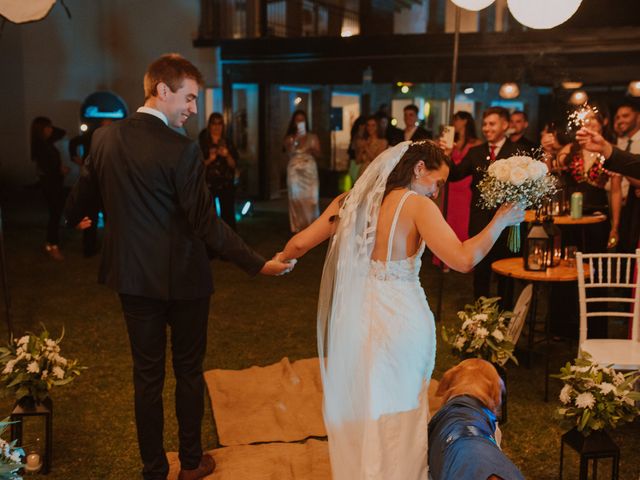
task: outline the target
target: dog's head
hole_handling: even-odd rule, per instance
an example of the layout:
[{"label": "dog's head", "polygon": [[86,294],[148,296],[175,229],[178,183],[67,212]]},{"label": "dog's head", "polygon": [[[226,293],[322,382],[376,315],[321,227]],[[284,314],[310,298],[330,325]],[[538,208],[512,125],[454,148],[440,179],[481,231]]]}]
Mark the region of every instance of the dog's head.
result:
[{"label": "dog's head", "polygon": [[438,396],[442,396],[445,403],[451,398],[456,396],[465,395],[473,396],[484,404],[484,405],[496,414],[501,404],[501,395],[504,388],[504,384],[493,365],[485,360],[473,358],[462,361],[454,367],[446,371],[442,379],[439,384],[436,394]]}]

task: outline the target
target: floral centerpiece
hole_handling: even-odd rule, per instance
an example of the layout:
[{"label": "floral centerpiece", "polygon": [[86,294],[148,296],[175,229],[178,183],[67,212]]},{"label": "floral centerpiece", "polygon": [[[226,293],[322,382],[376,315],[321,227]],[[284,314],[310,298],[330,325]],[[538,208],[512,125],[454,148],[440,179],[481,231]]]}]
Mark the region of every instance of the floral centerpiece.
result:
[{"label": "floral centerpiece", "polygon": [[[16,446],[16,441],[8,442],[1,438],[0,439],[0,480],[19,480],[22,478],[19,474],[19,470],[24,467],[22,460],[25,454],[23,449]],[[6,429],[10,424],[8,418],[0,422],[0,435],[4,434]]]},{"label": "floral centerpiece", "polygon": [[18,401],[26,397],[30,397],[37,402],[41,402],[49,396],[49,391],[55,386],[64,385],[72,381],[84,367],[79,366],[77,360],[68,360],[60,354],[60,343],[64,336],[64,328],[61,336],[57,339],[52,339],[43,324],[43,331],[38,335],[29,332],[25,335],[17,339],[12,337],[6,347],[0,347],[0,383],[7,389],[13,392]]},{"label": "floral centerpiece", "polygon": [[559,396],[562,406],[558,408],[557,412],[576,426],[583,435],[588,435],[593,431],[616,427],[620,422],[631,422],[640,413],[640,409],[634,403],[640,399],[640,392],[633,392],[634,383],[640,376],[640,372],[632,372],[625,374],[617,372],[612,367],[603,367],[592,362],[590,354],[581,351],[579,358],[575,360],[574,364],[568,363],[562,368],[560,374],[552,376],[562,380],[564,384]]},{"label": "floral centerpiece", "polygon": [[498,304],[499,297],[489,298],[481,297],[472,305],[465,305],[464,310],[457,312],[458,318],[463,322],[459,330],[453,329],[449,331],[443,327],[442,333],[444,340],[452,346],[454,353],[463,358],[478,357],[499,366],[504,366],[508,360],[518,363],[516,358],[513,354],[514,346],[512,339],[508,337],[507,332],[509,320],[515,315],[509,311],[501,311]]},{"label": "floral centerpiece", "polygon": [[[543,200],[552,196],[557,190],[557,183],[556,178],[549,174],[547,166],[544,162],[525,155],[517,155],[506,159],[497,160],[491,163],[478,186],[481,195],[480,200],[480,206],[489,209],[494,209],[505,203],[518,203],[523,209],[532,206],[539,208]],[[509,249],[513,252],[518,252],[520,248],[520,225],[510,226],[509,237]]]}]

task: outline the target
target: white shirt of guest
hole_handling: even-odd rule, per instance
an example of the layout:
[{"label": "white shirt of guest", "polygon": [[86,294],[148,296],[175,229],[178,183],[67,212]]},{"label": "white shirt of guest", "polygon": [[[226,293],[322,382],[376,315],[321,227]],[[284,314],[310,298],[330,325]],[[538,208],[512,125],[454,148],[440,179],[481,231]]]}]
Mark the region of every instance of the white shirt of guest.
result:
[{"label": "white shirt of guest", "polygon": [[634,133],[631,137],[619,137],[617,141],[617,147],[625,151],[626,151],[629,141],[632,141],[629,151],[634,154],[640,154],[640,129]]},{"label": "white shirt of guest", "polygon": [[414,125],[414,126],[409,127],[404,130],[404,137],[405,141],[411,140],[411,139],[413,135],[417,129],[417,126]]},{"label": "white shirt of guest", "polygon": [[500,151],[503,146],[506,142],[506,137],[503,137],[500,141],[493,143],[488,143],[489,151],[491,146],[495,146],[494,154],[496,158],[497,158]]},{"label": "white shirt of guest", "polygon": [[168,120],[165,114],[158,110],[152,108],[150,107],[142,106],[137,109],[137,112],[142,113],[144,113],[152,115],[160,119],[168,126]]}]

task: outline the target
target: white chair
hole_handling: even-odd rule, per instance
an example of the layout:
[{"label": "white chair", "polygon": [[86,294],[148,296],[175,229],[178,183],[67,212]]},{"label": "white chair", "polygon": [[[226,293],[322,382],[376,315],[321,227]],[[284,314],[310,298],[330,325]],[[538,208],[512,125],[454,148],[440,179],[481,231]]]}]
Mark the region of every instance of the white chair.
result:
[{"label": "white chair", "polygon": [[511,339],[511,342],[516,346],[528,313],[532,298],[533,284],[528,284],[522,291],[513,310],[514,316],[512,317],[507,329],[506,336]]},{"label": "white chair", "polygon": [[[640,248],[633,254],[610,254],[606,253],[590,254],[576,253],[578,275],[580,322],[579,351],[588,352],[596,363],[604,366],[611,365],[618,370],[640,370],[640,276],[637,272],[640,259]],[[588,339],[588,318],[615,317],[628,318],[631,323],[632,339]],[[607,296],[607,290],[612,288],[627,288],[631,291],[627,297]],[[609,311],[609,305],[619,305],[621,311]],[[585,261],[588,269],[589,277],[585,279]],[[587,298],[587,290],[594,292]]]}]

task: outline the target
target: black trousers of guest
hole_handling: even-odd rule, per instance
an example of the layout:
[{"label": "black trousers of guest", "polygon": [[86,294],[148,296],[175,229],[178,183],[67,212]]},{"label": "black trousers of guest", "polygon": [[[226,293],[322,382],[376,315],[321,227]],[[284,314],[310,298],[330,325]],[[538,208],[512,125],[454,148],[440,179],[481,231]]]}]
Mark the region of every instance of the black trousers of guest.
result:
[{"label": "black trousers of guest", "polygon": [[[519,254],[510,251],[507,245],[508,231],[504,231],[486,256],[474,267],[473,276],[474,296],[476,299],[481,296],[491,297],[491,283],[492,273],[491,264],[498,260],[515,256]],[[501,297],[500,305],[504,309],[508,309],[512,308],[513,298],[513,281],[501,275],[498,277],[497,296]]]},{"label": "black trousers of guest", "polygon": [[59,228],[65,200],[65,194],[63,181],[61,178],[49,179],[43,176],[40,180],[42,189],[49,213],[49,217],[47,225],[47,229],[46,242],[52,245],[59,245]]},{"label": "black trousers of guest", "polygon": [[217,198],[220,204],[220,216],[235,232],[236,228],[235,205],[235,187],[231,186],[232,187],[216,188],[211,188],[211,191],[214,198]]},{"label": "black trousers of guest", "polygon": [[170,327],[173,367],[176,379],[176,412],[179,428],[179,458],[183,469],[197,469],[202,455],[201,426],[204,409],[204,384],[202,363],[205,355],[210,297],[192,300],[171,300],[167,301],[131,295],[119,294],[129,335],[133,361],[133,374],[135,398],[135,414],[139,446],[143,464],[143,479],[148,480],[166,480],[169,469],[163,444],[163,422],[164,418],[162,396],[165,373],[165,356],[168,325]]}]

